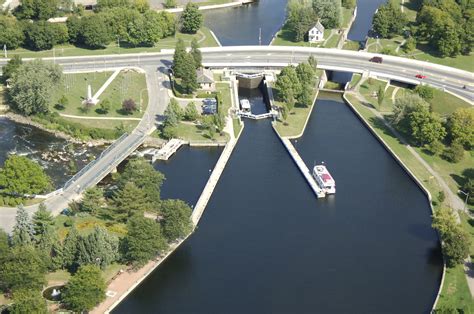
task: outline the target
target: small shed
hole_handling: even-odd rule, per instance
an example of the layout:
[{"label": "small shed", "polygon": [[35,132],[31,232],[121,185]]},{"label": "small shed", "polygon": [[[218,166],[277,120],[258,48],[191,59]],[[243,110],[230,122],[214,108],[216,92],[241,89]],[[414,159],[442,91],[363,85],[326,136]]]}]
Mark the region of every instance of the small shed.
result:
[{"label": "small shed", "polygon": [[208,69],[202,67],[196,70],[197,80],[197,81],[200,86],[201,89],[206,90],[214,90],[215,88],[215,82],[214,80],[212,71]]},{"label": "small shed", "polygon": [[316,24],[308,31],[308,41],[312,43],[320,42],[324,40],[324,33],[325,29],[323,25],[321,24],[319,20],[318,20]]}]

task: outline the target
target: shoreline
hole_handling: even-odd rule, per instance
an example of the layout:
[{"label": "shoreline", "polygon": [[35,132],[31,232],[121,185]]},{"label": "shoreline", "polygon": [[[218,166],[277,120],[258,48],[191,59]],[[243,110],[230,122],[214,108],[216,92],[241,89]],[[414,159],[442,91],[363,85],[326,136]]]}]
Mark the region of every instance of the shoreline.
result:
[{"label": "shoreline", "polygon": [[[205,11],[219,9],[238,7],[256,2],[255,0],[241,0],[239,1],[232,1],[227,3],[221,4],[207,5],[197,7],[199,11]],[[178,7],[180,8],[160,9],[154,9],[158,12],[163,12],[176,13],[180,13],[184,11],[184,7]]]}]

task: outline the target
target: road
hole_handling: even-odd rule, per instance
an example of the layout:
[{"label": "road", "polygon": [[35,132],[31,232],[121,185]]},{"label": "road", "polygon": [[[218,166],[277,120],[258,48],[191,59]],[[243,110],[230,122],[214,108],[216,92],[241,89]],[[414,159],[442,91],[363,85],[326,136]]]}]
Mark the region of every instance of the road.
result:
[{"label": "road", "polygon": [[[425,83],[446,90],[472,102],[474,86],[473,81],[474,77],[473,73],[435,64],[397,57],[384,55],[382,64],[367,61],[376,54],[364,52],[301,47],[245,46],[231,47],[203,48],[202,52],[204,65],[221,68],[226,67],[252,68],[257,67],[280,67],[292,63],[296,63],[306,60],[311,54],[317,59],[319,68],[333,70],[359,72],[369,72],[373,74],[413,84]],[[78,198],[85,188],[95,185],[141,144],[145,138],[155,127],[164,111],[169,100],[167,91],[168,85],[163,69],[171,65],[172,51],[166,51],[161,53],[150,53],[119,55],[110,55],[51,58],[45,58],[63,66],[65,71],[86,71],[109,70],[131,66],[143,68],[146,73],[149,103],[142,120],[132,133],[96,162],[81,176],[60,195],[48,199],[45,203],[54,214],[58,214],[72,200]],[[15,208],[0,208],[0,227],[8,231],[12,228],[16,212]],[[420,80],[415,78],[416,73],[425,75],[426,79]],[[31,213],[36,210],[38,206],[31,206],[26,209]],[[6,63],[7,59],[0,59],[0,67]],[[465,90],[462,86],[469,86]]]}]

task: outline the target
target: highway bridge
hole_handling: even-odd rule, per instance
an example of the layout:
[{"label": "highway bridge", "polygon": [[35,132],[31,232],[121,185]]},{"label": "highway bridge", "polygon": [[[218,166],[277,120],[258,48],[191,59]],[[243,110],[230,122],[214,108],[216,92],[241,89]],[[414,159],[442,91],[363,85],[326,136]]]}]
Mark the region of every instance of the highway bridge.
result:
[{"label": "highway bridge", "polygon": [[[368,60],[377,54],[345,50],[299,47],[245,46],[232,47],[202,48],[203,64],[215,68],[236,68],[240,69],[263,68],[280,68],[289,64],[295,64],[306,60],[311,55],[317,59],[319,68],[328,70],[366,73],[412,84],[424,83],[443,89],[467,100],[472,103],[474,87],[473,83],[474,73],[426,62],[391,56],[383,56],[383,63],[373,63]],[[140,145],[148,134],[154,130],[169,101],[167,89],[165,69],[171,65],[173,51],[164,51],[160,53],[149,53],[114,55],[104,55],[52,58],[44,58],[63,66],[65,72],[87,72],[109,70],[125,67],[139,67],[145,70],[149,97],[149,103],[143,118],[134,131],[110,149],[65,187],[63,193],[44,201],[48,208],[55,214],[59,214],[69,202],[79,197],[85,189],[96,184],[101,180]],[[0,226],[8,232],[13,227],[16,213],[16,208],[0,208]],[[30,214],[37,210],[37,206],[26,207]],[[425,75],[425,79],[416,79],[417,74]],[[6,63],[8,59],[0,59],[0,66]]]}]

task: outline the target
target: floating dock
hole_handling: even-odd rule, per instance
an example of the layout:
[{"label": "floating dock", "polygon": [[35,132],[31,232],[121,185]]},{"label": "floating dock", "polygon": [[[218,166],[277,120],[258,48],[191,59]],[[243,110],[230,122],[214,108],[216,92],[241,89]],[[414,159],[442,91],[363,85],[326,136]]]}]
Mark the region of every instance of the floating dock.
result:
[{"label": "floating dock", "polygon": [[325,192],[322,190],[316,182],[307,166],[306,165],[294,147],[289,139],[280,137],[284,145],[290,154],[296,164],[307,181],[311,188],[318,198],[322,198],[326,196]]},{"label": "floating dock", "polygon": [[158,159],[161,160],[168,160],[182,145],[186,143],[186,142],[179,139],[172,139],[166,143],[163,147],[156,152],[152,159],[153,162]]}]

